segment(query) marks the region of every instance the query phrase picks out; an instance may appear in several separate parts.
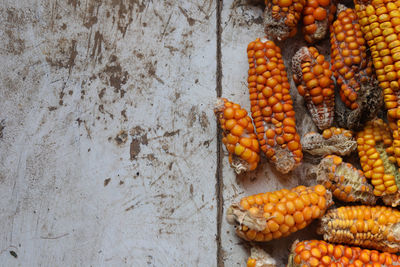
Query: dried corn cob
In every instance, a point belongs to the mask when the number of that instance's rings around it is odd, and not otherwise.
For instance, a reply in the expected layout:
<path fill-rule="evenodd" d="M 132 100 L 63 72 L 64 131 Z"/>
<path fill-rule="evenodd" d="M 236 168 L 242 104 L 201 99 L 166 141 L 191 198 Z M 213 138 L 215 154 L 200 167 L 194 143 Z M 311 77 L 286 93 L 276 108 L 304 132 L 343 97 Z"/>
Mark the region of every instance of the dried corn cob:
<path fill-rule="evenodd" d="M 342 100 L 348 108 L 355 109 L 360 105 L 356 102 L 357 98 L 357 94 L 363 83 L 365 83 L 372 74 L 372 62 L 367 60 L 366 47 L 364 39 L 358 23 L 356 13 L 351 9 L 339 4 L 337 20 L 333 24 L 331 30 L 331 47 L 332 67 L 335 77 L 340 88 L 340 95 Z"/>
<path fill-rule="evenodd" d="M 319 240 L 306 240 L 308 241 L 294 242 L 292 248 L 287 267 L 326 266 L 334 267 L 345 266 L 361 267 L 366 266 L 366 267 L 389 266 L 400 266 L 400 260 L 397 255 L 388 253 L 387 252 L 381 253 L 375 250 L 363 249 L 359 247 L 352 247 L 332 244 Z"/>
<path fill-rule="evenodd" d="M 300 137 L 297 133 L 295 119 L 295 112 L 293 109 L 293 102 L 289 93 L 290 87 L 287 76 L 280 49 L 274 42 L 259 38 L 249 44 L 247 49 L 249 65 L 248 80 L 252 115 L 261 149 L 280 172 L 285 173 L 290 171 L 300 164 L 303 155 L 301 150 Z"/>
<path fill-rule="evenodd" d="M 332 69 L 338 85 L 340 89 L 339 92 L 341 100 L 349 110 L 337 106 L 337 115 L 339 118 L 339 126 L 351 129 L 355 129 L 361 126 L 362 122 L 369 120 L 375 116 L 382 103 L 381 90 L 378 90 L 378 84 L 372 72 L 372 62 L 367 54 L 367 48 L 355 12 L 351 9 L 339 4 L 338 7 L 338 15 L 336 20 L 331 27 L 331 59 Z"/>
<path fill-rule="evenodd" d="M 383 90 L 386 109 L 388 110 L 388 117 L 395 119 L 400 119 L 400 109 L 398 109 L 400 102 L 399 95 L 400 97 L 400 34 L 400 1 L 376 0 L 355 0 L 355 7 L 364 36 L 370 48 L 377 77 L 379 84 Z"/>
<path fill-rule="evenodd" d="M 316 126 L 321 130 L 323 130 L 331 126 L 334 118 L 334 84 L 332 78 L 332 72 L 330 68 L 329 62 L 325 61 L 324 56 L 319 54 L 316 48 L 312 47 L 301 47 L 292 59 L 293 78 L 297 86 L 299 94 L 303 96 L 307 107 Z"/>
<path fill-rule="evenodd" d="M 400 179 L 400 174 L 397 166 L 395 157 L 393 156 L 394 150 L 392 143 L 392 139 L 388 125 L 380 119 L 376 119 L 367 123 L 364 129 L 357 134 L 358 153 L 360 158 L 361 165 L 367 178 L 371 179 L 371 182 L 374 186 L 374 194 L 377 196 L 383 196 L 384 203 L 394 206 L 398 205 Z"/>
<path fill-rule="evenodd" d="M 344 163 L 341 157 L 334 155 L 328 155 L 321 161 L 316 170 L 317 176 L 317 183 L 324 185 L 327 189 L 331 191 L 333 195 L 338 199 L 345 202 L 351 202 L 358 201 L 364 204 L 372 205 L 376 203 L 376 198 L 373 194 L 373 189 L 371 185 L 367 183 L 367 181 L 362 171 L 357 169 L 349 163 Z"/>
<path fill-rule="evenodd" d="M 257 247 L 252 247 L 251 250 L 251 255 L 248 260 L 247 263 L 247 267 L 276 267 L 276 261 L 267 253 L 262 249 Z"/>
<path fill-rule="evenodd" d="M 243 171 L 250 171 L 255 169 L 260 159 L 259 153 L 260 153 L 259 145 L 256 134 L 254 132 L 254 128 L 251 119 L 247 114 L 246 110 L 241 108 L 240 105 L 231 102 L 224 98 L 219 98 L 214 111 L 218 119 L 223 132 L 223 136 L 222 141 L 225 145 L 229 153 L 229 161 L 235 172 L 239 174 Z"/>
<path fill-rule="evenodd" d="M 320 40 L 324 39 L 329 30 L 329 26 L 333 21 L 336 10 L 336 0 L 306 0 L 306 4 L 304 8 L 302 13 L 303 17 L 303 32 L 305 40 L 309 43 L 313 43 Z"/>
<path fill-rule="evenodd" d="M 265 0 L 266 7 L 264 13 L 264 30 L 269 38 L 279 40 L 283 40 L 296 34 L 298 21 L 299 21 L 303 8 L 305 4 L 305 0 Z"/>
<path fill-rule="evenodd" d="M 400 212 L 392 208 L 384 206 L 345 206 L 335 209 L 329 210 L 321 219 L 321 224 L 318 229 L 318 233 L 323 235 L 325 240 L 329 242 L 340 243 L 360 246 L 390 252 L 400 252 Z"/>
<path fill-rule="evenodd" d="M 321 156 L 325 156 L 331 154 L 335 154 L 343 156 L 348 155 L 355 150 L 356 150 L 357 144 L 353 137 L 352 132 L 348 130 L 340 128 L 333 127 L 324 130 L 322 134 L 314 132 L 307 133 L 301 140 L 303 150 L 312 155 Z"/>
<path fill-rule="evenodd" d="M 311 187 L 299 186 L 290 190 L 284 189 L 278 191 L 259 194 L 242 198 L 240 202 L 235 204 L 231 205 L 227 212 L 227 221 L 231 224 L 236 224 L 236 233 L 241 237 L 247 240 L 262 241 L 268 241 L 286 236 L 303 228 L 310 224 L 312 220 L 320 217 L 324 214 L 327 208 L 332 204 L 331 193 L 325 189 L 323 185 L 318 185 Z"/>

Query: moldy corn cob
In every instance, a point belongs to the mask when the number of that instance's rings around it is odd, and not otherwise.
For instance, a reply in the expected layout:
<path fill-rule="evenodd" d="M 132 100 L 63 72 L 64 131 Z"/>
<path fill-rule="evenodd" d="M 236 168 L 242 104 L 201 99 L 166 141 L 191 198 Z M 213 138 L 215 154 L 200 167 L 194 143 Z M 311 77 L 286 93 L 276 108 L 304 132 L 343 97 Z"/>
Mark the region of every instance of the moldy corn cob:
<path fill-rule="evenodd" d="M 370 119 L 374 116 L 381 105 L 381 90 L 378 90 L 378 85 L 373 73 L 372 66 L 372 62 L 367 52 L 366 42 L 364 38 L 354 10 L 338 4 L 338 13 L 336 21 L 331 25 L 331 63 L 333 72 L 339 88 L 339 94 L 342 101 L 348 109 L 344 109 L 338 106 L 339 115 L 339 126 L 354 129 L 359 127 L 361 123 Z"/>
<path fill-rule="evenodd" d="M 334 155 L 327 155 L 320 163 L 317 168 L 317 183 L 324 185 L 326 188 L 332 192 L 333 196 L 342 201 L 347 202 L 355 202 L 357 201 L 366 204 L 372 205 L 376 203 L 376 198 L 373 194 L 373 189 L 371 185 L 367 183 L 367 181 L 362 171 L 357 169 L 349 163 L 344 163 L 341 157 Z"/>
<path fill-rule="evenodd" d="M 273 42 L 266 39 L 259 39 L 259 38 L 249 44 L 247 50 L 249 66 L 248 77 L 248 84 L 250 96 L 251 108 L 251 112 L 261 149 L 275 166 L 277 170 L 283 173 L 287 173 L 299 165 L 303 156 L 299 136 L 296 129 L 295 112 L 293 109 L 293 102 L 289 93 L 290 87 L 282 57 L 280 48 Z"/>
<path fill-rule="evenodd" d="M 388 253 L 387 252 L 381 253 L 375 250 L 363 249 L 359 247 L 352 247 L 327 243 L 327 242 L 319 240 L 306 240 L 308 241 L 295 242 L 292 247 L 287 267 L 304 267 L 313 266 L 311 267 L 327 266 L 334 267 L 349 266 L 357 267 L 400 266 L 400 262 L 397 255 Z"/>
<path fill-rule="evenodd" d="M 306 3 L 302 13 L 303 17 L 303 32 L 305 40 L 309 43 L 313 43 L 323 39 L 329 31 L 329 26 L 333 21 L 336 10 L 336 0 L 306 0 Z"/>
<path fill-rule="evenodd" d="M 305 102 L 308 109 L 314 122 L 319 129 L 323 130 L 331 126 L 334 118 L 334 83 L 332 79 L 332 73 L 329 62 L 325 61 L 324 56 L 319 54 L 319 53 L 315 47 L 302 47 L 297 51 L 292 60 L 293 78 L 297 86 L 299 94 L 304 97 Z"/>
<path fill-rule="evenodd" d="M 352 152 L 357 149 L 357 144 L 355 140 L 351 131 L 342 128 L 330 127 L 332 128 L 325 129 L 322 134 L 314 132 L 307 133 L 301 140 L 303 150 L 312 155 L 319 156 L 325 156 L 331 154 L 335 154 L 343 156 L 348 155 Z"/>
<path fill-rule="evenodd" d="M 318 229 L 318 233 L 323 235 L 324 240 L 330 242 L 347 244 L 371 248 L 388 252 L 400 252 L 400 212 L 392 208 L 384 206 L 345 206 L 335 209 L 329 210 L 321 219 L 321 223 Z"/>
<path fill-rule="evenodd" d="M 214 111 L 221 127 L 223 136 L 222 141 L 229 153 L 229 161 L 231 165 L 238 174 L 244 171 L 250 171 L 255 169 L 260 159 L 259 152 L 260 154 L 259 144 L 254 129 L 251 118 L 247 115 L 247 111 L 241 108 L 238 104 L 231 102 L 224 98 L 219 98 Z"/>
<path fill-rule="evenodd" d="M 264 30 L 267 36 L 272 39 L 277 40 L 283 40 L 287 38 L 295 35 L 297 31 L 297 25 L 299 21 L 301 14 L 305 4 L 305 0 L 265 0 L 266 7 L 264 13 Z"/>
<path fill-rule="evenodd" d="M 383 91 L 385 104 L 389 117 L 393 119 L 400 119 L 400 110 L 398 109 L 400 101 L 399 97 L 400 91 L 400 27 L 400 1 L 376 0 L 355 0 L 355 7 L 364 36 L 370 48 L 372 59 L 379 84 Z"/>
<path fill-rule="evenodd" d="M 276 261 L 267 253 L 262 249 L 257 247 L 252 247 L 251 250 L 251 255 L 248 259 L 247 263 L 247 267 L 276 267 Z"/>
<path fill-rule="evenodd" d="M 397 166 L 395 157 L 393 155 L 394 153 L 393 142 L 388 125 L 380 119 L 376 119 L 367 123 L 363 130 L 357 134 L 357 147 L 361 165 L 365 175 L 367 178 L 371 179 L 371 182 L 374 187 L 374 195 L 383 197 L 385 204 L 396 206 L 398 205 L 400 178 L 400 174 Z"/>
<path fill-rule="evenodd" d="M 263 193 L 242 198 L 240 202 L 232 205 L 227 211 L 227 221 L 231 224 L 236 225 L 236 233 L 242 238 L 251 241 L 268 241 L 286 236 L 307 226 L 314 219 L 321 217 L 329 206 L 333 204 L 330 192 L 326 190 L 324 186 L 320 185 L 312 187 L 299 186 L 290 190 L 284 189 L 278 191 Z"/>

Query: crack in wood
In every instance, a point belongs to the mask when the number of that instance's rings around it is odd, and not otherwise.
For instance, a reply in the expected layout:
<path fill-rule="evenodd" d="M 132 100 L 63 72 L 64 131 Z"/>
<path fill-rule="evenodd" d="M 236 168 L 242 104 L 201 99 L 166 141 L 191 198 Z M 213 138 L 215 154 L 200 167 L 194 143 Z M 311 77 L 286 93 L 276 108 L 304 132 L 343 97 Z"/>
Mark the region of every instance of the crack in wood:
<path fill-rule="evenodd" d="M 217 267 L 224 267 L 224 263 L 222 247 L 221 238 L 221 233 L 223 214 L 223 187 L 222 172 L 221 141 L 221 130 L 216 119 L 217 127 L 217 158 L 216 181 L 217 209 L 217 234 L 216 238 L 217 246 Z M 221 97 L 222 93 L 222 65 L 221 42 L 222 29 L 221 24 L 221 16 L 223 4 L 223 0 L 217 0 L 216 3 L 217 12 L 216 13 L 216 30 L 217 38 L 216 42 L 217 46 L 216 57 L 217 62 L 216 69 L 216 93 L 217 97 Z"/>

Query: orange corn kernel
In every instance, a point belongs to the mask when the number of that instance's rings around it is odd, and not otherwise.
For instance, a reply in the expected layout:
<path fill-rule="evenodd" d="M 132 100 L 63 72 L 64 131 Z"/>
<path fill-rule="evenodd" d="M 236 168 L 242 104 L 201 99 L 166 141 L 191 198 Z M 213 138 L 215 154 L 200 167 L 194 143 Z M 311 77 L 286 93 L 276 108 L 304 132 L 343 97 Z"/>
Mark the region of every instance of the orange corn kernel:
<path fill-rule="evenodd" d="M 303 96 L 308 109 L 314 122 L 321 131 L 331 126 L 334 118 L 334 106 L 335 102 L 334 97 L 334 83 L 332 79 L 332 71 L 331 73 L 329 62 L 325 61 L 324 56 L 319 54 L 316 48 L 312 47 L 301 47 L 292 59 L 292 68 L 294 73 L 293 78 L 298 88 L 299 94 Z"/>
<path fill-rule="evenodd" d="M 218 100 L 214 111 L 221 127 L 223 136 L 222 141 L 229 153 L 229 161 L 231 165 L 238 174 L 244 171 L 251 171 L 255 169 L 260 159 L 260 152 L 259 145 L 251 118 L 247 115 L 247 111 L 243 109 L 239 105 L 229 101 L 225 97 Z"/>
<path fill-rule="evenodd" d="M 289 235 L 289 234 L 305 227 L 310 224 L 313 219 L 320 218 L 325 212 L 328 207 L 333 204 L 330 192 L 326 190 L 324 186 L 320 185 L 311 187 L 299 186 L 290 190 L 284 189 L 278 191 L 259 194 L 242 198 L 240 202 L 235 204 L 231 205 L 227 212 L 227 219 L 230 224 L 236 225 L 236 233 L 243 239 L 254 241 L 267 241 Z"/>
<path fill-rule="evenodd" d="M 384 206 L 362 206 L 345 206 L 335 209 L 329 210 L 321 219 L 321 223 L 318 229 L 318 234 L 323 234 L 324 240 L 329 242 L 347 244 L 365 247 L 393 253 L 400 251 L 400 238 L 398 234 L 400 222 L 400 211 Z"/>
<path fill-rule="evenodd" d="M 300 164 L 302 159 L 302 151 L 299 136 L 296 129 L 295 112 L 293 109 L 293 102 L 290 95 L 290 86 L 284 64 L 279 47 L 273 42 L 266 39 L 259 39 L 259 38 L 249 44 L 247 50 L 249 62 L 249 70 L 248 85 L 250 94 L 251 108 L 251 112 L 255 125 L 261 149 L 280 172 L 284 173 L 288 173 Z"/>
<path fill-rule="evenodd" d="M 292 246 L 291 253 L 289 257 L 289 261 L 287 267 L 319 266 L 352 266 L 356 267 L 369 266 L 396 266 L 400 265 L 400 262 L 395 254 L 391 254 L 387 252 L 381 253 L 375 250 L 363 249 L 359 247 L 352 247 L 327 243 L 327 242 L 319 240 L 306 240 L 308 241 L 295 242 Z"/>
<path fill-rule="evenodd" d="M 357 169 L 349 163 L 343 162 L 341 157 L 334 155 L 328 155 L 319 163 L 317 170 L 317 182 L 323 185 L 332 192 L 333 196 L 342 201 L 347 202 L 356 202 L 358 201 L 364 204 L 372 205 L 376 203 L 376 198 L 373 194 L 373 190 L 372 185 L 368 184 L 363 172 Z"/>

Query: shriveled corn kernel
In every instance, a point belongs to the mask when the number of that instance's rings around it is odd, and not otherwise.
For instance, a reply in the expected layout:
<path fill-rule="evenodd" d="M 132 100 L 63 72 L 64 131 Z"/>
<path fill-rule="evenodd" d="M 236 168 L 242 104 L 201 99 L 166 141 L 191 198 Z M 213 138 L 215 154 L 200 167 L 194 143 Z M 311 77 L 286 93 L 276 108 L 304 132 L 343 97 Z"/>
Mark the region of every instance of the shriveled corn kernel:
<path fill-rule="evenodd" d="M 315 171 L 317 176 L 317 182 L 323 185 L 332 192 L 335 197 L 344 202 L 351 202 L 358 201 L 364 204 L 374 205 L 376 201 L 376 197 L 373 194 L 373 190 L 372 186 L 368 184 L 366 179 L 362 171 L 357 169 L 350 164 L 343 162 L 339 156 L 333 155 L 327 155 L 320 163 Z"/>
<path fill-rule="evenodd" d="M 316 48 L 312 47 L 301 47 L 292 59 L 292 68 L 294 73 L 293 77 L 295 82 L 298 87 L 299 92 L 304 97 L 306 105 L 314 122 L 319 129 L 323 130 L 331 126 L 334 116 L 334 84 L 331 76 L 332 74 L 329 68 L 329 62 L 325 61 L 324 56 L 319 54 Z M 307 67 L 301 67 L 305 65 Z M 311 79 L 307 82 L 310 77 Z"/>
<path fill-rule="evenodd" d="M 269 241 L 265 235 L 262 239 L 256 240 L 257 233 L 271 233 L 273 239 L 288 235 L 289 234 L 305 227 L 314 219 L 321 217 L 329 206 L 332 205 L 331 193 L 325 189 L 323 185 L 318 185 L 311 187 L 299 186 L 290 190 L 283 189 L 278 191 L 241 198 L 240 204 L 235 204 L 231 205 L 227 212 L 227 219 L 230 224 L 236 225 L 236 233 L 241 237 L 247 240 L 260 241 Z M 254 201 L 259 197 L 264 203 L 258 204 Z M 290 201 L 292 208 L 287 208 Z"/>
<path fill-rule="evenodd" d="M 252 116 L 255 122 L 257 135 L 260 143 L 261 149 L 280 172 L 287 173 L 299 165 L 302 159 L 300 137 L 296 131 L 295 114 L 291 97 L 289 93 L 290 87 L 280 51 L 280 48 L 273 42 L 266 39 L 257 39 L 248 45 L 249 63 L 250 72 L 258 67 L 257 60 L 255 56 L 256 52 L 262 52 L 266 64 L 272 63 L 275 66 L 261 74 L 250 75 L 248 84 L 250 95 Z M 274 56 L 270 57 L 268 51 L 274 49 Z M 258 79 L 258 78 L 270 77 L 265 82 Z"/>
<path fill-rule="evenodd" d="M 329 26 L 333 20 L 336 10 L 336 5 L 335 1 L 327 0 L 322 0 L 318 1 L 314 0 L 306 0 L 306 4 L 303 10 L 303 33 L 305 40 L 309 43 L 313 43 L 317 41 L 321 40 L 325 37 L 329 30 Z"/>
<path fill-rule="evenodd" d="M 295 35 L 297 30 L 297 23 L 298 23 L 303 9 L 305 4 L 305 0 L 265 0 L 264 23 L 264 30 L 267 35 L 272 39 L 283 40 L 287 38 Z"/>
<path fill-rule="evenodd" d="M 238 174 L 244 171 L 250 171 L 256 168 L 260 159 L 260 149 L 251 119 L 247 114 L 246 110 L 241 108 L 240 105 L 231 102 L 224 98 L 220 98 L 217 102 L 214 112 L 219 122 L 223 136 L 222 141 L 226 147 L 229 153 L 229 161 L 231 165 Z"/>
<path fill-rule="evenodd" d="M 357 144 L 353 137 L 353 133 L 350 131 L 342 128 L 330 127 L 332 128 L 325 129 L 322 134 L 317 133 L 313 132 L 308 133 L 303 137 L 301 141 L 303 150 L 310 154 L 320 156 L 325 156 L 331 154 L 335 154 L 343 156 L 349 154 L 353 151 L 356 150 Z"/>
<path fill-rule="evenodd" d="M 359 247 L 353 247 L 331 244 L 321 240 L 308 240 L 304 241 L 295 241 L 292 246 L 287 267 L 323 266 L 337 267 L 340 266 L 348 266 L 359 267 L 364 266 L 368 267 L 385 266 L 396 266 L 400 265 L 400 261 L 396 255 L 385 252 L 381 253 L 375 250 L 363 249 Z"/>
<path fill-rule="evenodd" d="M 320 226 L 318 229 L 318 234 L 323 234 L 324 240 L 330 242 L 357 245 L 389 252 L 400 252 L 400 238 L 399 234 L 400 228 L 400 211 L 384 206 L 345 206 L 335 209 L 331 209 L 322 217 Z"/>
<path fill-rule="evenodd" d="M 376 119 L 367 123 L 362 131 L 357 134 L 358 145 L 357 148 L 360 159 L 361 166 L 364 171 L 367 178 L 371 179 L 371 184 L 374 185 L 374 194 L 377 196 L 382 196 L 385 203 L 389 205 L 396 206 L 399 204 L 399 196 L 398 189 L 400 185 L 400 174 L 397 165 L 390 160 L 394 153 L 393 139 L 392 139 L 389 127 L 382 119 Z"/>

